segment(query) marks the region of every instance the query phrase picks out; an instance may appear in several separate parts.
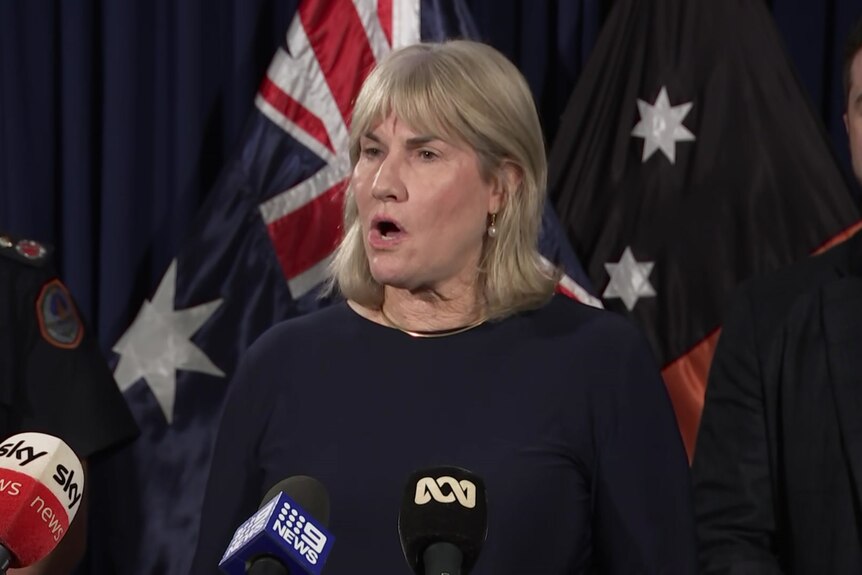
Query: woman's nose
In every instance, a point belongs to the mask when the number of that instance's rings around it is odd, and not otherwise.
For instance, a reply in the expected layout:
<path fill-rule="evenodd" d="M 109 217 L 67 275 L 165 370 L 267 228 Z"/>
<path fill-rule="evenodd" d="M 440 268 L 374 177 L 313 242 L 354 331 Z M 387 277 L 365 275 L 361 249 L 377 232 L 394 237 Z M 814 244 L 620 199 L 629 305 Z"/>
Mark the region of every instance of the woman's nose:
<path fill-rule="evenodd" d="M 389 154 L 380 164 L 374 178 L 372 185 L 372 196 L 379 201 L 403 201 L 406 197 L 406 189 L 401 175 L 401 169 L 399 159 Z"/>

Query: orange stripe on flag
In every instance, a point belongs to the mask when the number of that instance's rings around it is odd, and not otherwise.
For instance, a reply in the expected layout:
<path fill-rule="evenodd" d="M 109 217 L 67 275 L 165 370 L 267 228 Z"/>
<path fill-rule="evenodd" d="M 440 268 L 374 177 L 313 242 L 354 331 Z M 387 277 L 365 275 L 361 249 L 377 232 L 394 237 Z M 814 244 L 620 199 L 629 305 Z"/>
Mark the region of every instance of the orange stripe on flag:
<path fill-rule="evenodd" d="M 816 255 L 823 252 L 846 240 L 862 228 L 862 221 L 859 221 L 826 242 L 812 253 Z"/>
<path fill-rule="evenodd" d="M 693 456 L 697 433 L 704 401 L 708 373 L 721 329 L 716 329 L 687 353 L 671 363 L 661 371 L 671 399 L 684 444 L 690 462 Z"/>

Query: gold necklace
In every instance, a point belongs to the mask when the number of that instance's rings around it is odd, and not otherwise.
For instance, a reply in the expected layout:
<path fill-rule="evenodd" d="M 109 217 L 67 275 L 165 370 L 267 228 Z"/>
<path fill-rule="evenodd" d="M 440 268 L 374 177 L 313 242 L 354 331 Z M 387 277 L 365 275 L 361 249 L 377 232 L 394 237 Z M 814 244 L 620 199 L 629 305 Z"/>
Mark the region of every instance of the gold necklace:
<path fill-rule="evenodd" d="M 402 327 L 388 316 L 382 305 L 380 311 L 384 319 L 390 326 L 406 334 L 416 338 L 435 338 L 451 336 L 462 333 L 482 325 L 487 320 L 484 316 L 475 322 L 461 327 L 444 330 L 426 332 L 409 330 Z"/>

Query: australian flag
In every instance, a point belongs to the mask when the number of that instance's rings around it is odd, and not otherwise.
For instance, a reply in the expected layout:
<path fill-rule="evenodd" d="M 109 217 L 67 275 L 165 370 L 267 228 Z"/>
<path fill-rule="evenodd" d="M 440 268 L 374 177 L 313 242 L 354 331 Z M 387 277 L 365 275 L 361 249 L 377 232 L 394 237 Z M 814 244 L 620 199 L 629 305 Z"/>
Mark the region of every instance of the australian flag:
<path fill-rule="evenodd" d="M 849 231 L 860 216 L 818 122 L 790 65 L 766 3 L 754 0 L 619 0 L 615 4 L 569 103 L 550 156 L 550 194 L 569 237 L 608 309 L 627 315 L 644 329 L 660 362 L 687 448 L 691 454 L 700 417 L 707 375 L 722 316 L 722 304 L 739 281 L 803 258 Z"/>
<path fill-rule="evenodd" d="M 328 305 L 317 293 L 341 234 L 342 201 L 350 168 L 347 151 L 351 105 L 367 72 L 391 49 L 424 40 L 477 36 L 463 3 L 426 0 L 310 0 L 302 1 L 261 85 L 237 155 L 224 171 L 190 231 L 190 239 L 170 265 L 152 298 L 144 302 L 136 319 L 112 349 L 119 357 L 114 376 L 127 398 L 142 430 L 138 441 L 92 469 L 90 554 L 86 568 L 92 573 L 184 575 L 188 572 L 197 539 L 199 517 L 215 432 L 231 376 L 243 351 L 266 329 L 279 321 Z M 598 301 L 584 288 L 585 278 L 549 206 L 542 235 L 545 257 L 566 270 L 559 290 L 594 304 Z"/>

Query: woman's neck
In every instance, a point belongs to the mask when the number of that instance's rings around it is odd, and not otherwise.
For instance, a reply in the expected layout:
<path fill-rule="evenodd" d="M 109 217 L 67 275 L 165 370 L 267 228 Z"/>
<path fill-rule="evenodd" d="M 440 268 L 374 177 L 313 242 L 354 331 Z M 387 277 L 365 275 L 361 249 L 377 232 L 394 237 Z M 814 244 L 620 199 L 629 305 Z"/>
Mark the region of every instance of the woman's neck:
<path fill-rule="evenodd" d="M 433 332 L 460 328 L 484 320 L 486 312 L 484 302 L 474 287 L 458 290 L 453 290 L 446 294 L 428 291 L 415 292 L 386 286 L 384 290 L 383 308 L 380 314 L 383 322 L 397 328 L 421 332 Z"/>

